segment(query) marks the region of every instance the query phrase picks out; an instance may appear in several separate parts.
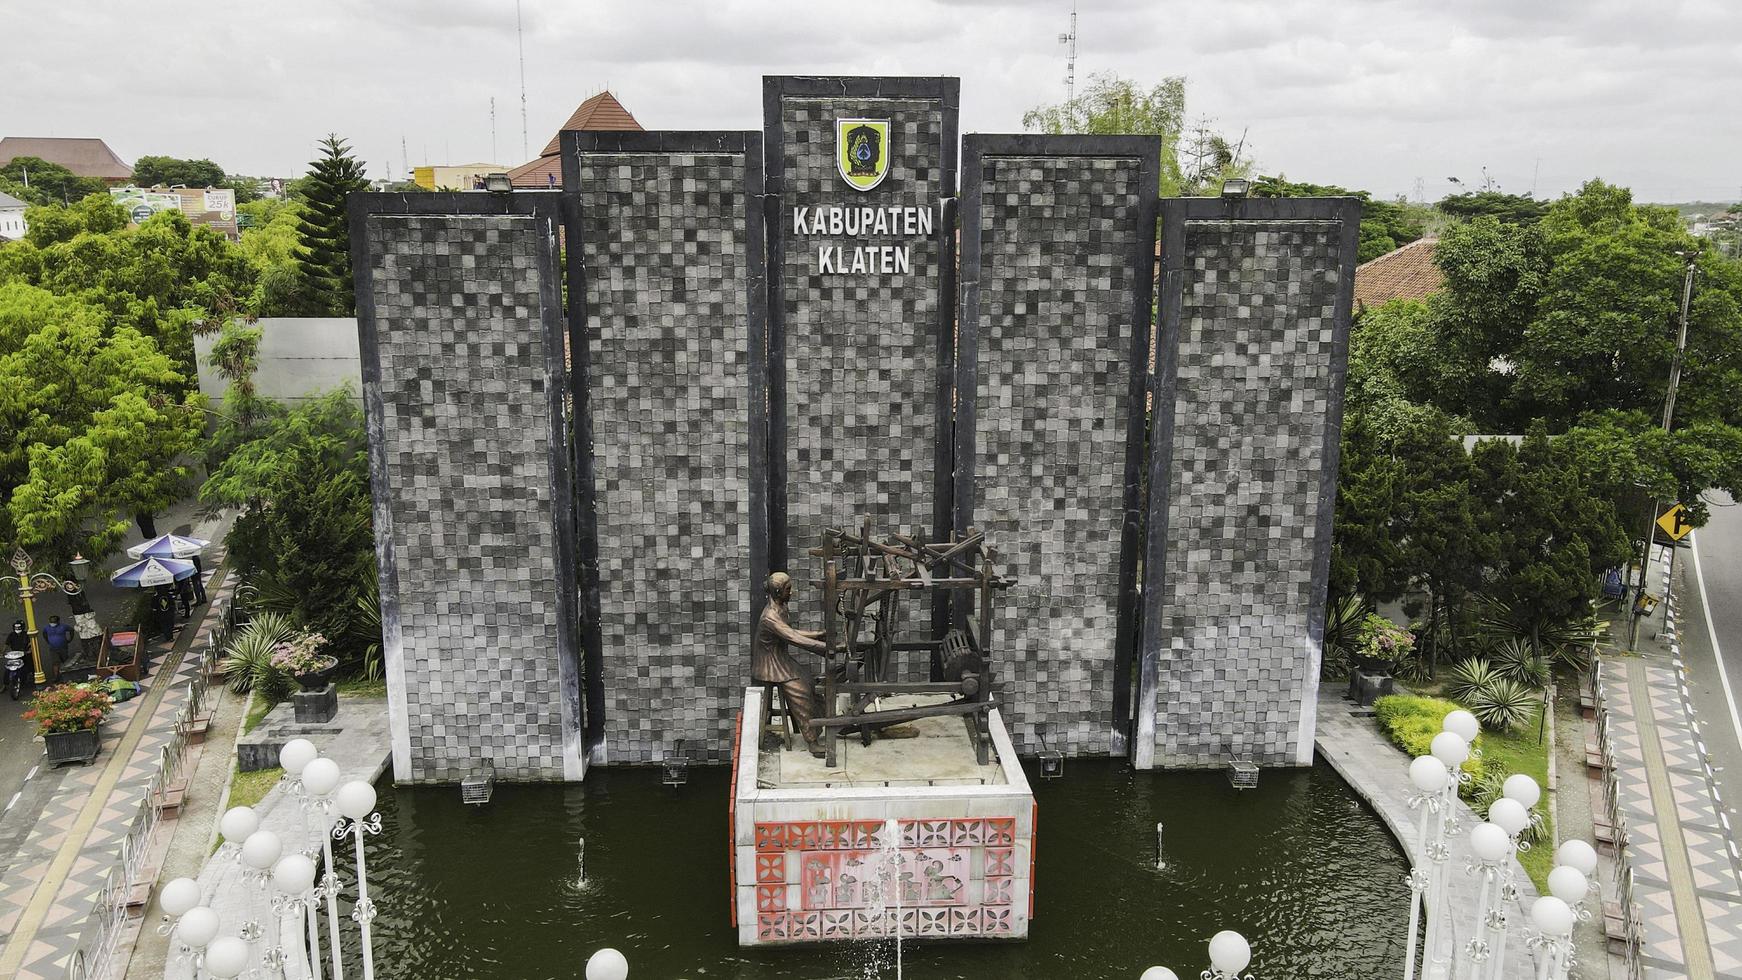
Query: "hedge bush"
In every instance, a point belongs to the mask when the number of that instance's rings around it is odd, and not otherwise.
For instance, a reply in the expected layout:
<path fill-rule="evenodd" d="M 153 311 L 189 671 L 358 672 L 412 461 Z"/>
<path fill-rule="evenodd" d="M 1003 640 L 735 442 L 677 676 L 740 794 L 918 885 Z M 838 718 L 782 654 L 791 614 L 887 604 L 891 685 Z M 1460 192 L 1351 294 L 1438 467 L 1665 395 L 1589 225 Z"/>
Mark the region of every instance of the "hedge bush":
<path fill-rule="evenodd" d="M 1412 758 L 1430 754 L 1432 739 L 1442 731 L 1444 717 L 1461 706 L 1451 700 L 1411 695 L 1389 695 L 1376 700 L 1374 704 L 1376 719 L 1389 739 Z M 1462 766 L 1463 770 L 1471 779 L 1460 787 L 1460 795 L 1469 799 L 1480 785 L 1484 774 L 1482 759 L 1473 754 Z M 1478 734 L 1474 748 L 1480 748 L 1483 737 Z"/>

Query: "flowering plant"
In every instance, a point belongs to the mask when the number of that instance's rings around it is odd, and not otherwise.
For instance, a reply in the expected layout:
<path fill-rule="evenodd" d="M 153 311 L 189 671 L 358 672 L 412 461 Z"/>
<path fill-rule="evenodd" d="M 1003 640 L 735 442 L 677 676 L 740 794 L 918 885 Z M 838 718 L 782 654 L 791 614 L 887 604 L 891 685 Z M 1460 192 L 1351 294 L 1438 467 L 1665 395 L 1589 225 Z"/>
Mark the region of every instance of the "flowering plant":
<path fill-rule="evenodd" d="M 1403 660 L 1413 648 L 1415 640 L 1414 634 L 1383 616 L 1376 613 L 1369 613 L 1357 628 L 1356 639 L 1359 652 L 1364 656 L 1374 659 L 1394 662 Z"/>
<path fill-rule="evenodd" d="M 38 735 L 95 729 L 114 705 L 112 697 L 98 686 L 88 683 L 58 685 L 45 689 L 31 701 L 30 709 L 23 713 L 23 719 L 36 721 Z"/>
<path fill-rule="evenodd" d="M 333 658 L 319 652 L 328 642 L 322 634 L 304 631 L 275 646 L 270 662 L 274 668 L 294 676 L 316 673 L 329 665 Z"/>

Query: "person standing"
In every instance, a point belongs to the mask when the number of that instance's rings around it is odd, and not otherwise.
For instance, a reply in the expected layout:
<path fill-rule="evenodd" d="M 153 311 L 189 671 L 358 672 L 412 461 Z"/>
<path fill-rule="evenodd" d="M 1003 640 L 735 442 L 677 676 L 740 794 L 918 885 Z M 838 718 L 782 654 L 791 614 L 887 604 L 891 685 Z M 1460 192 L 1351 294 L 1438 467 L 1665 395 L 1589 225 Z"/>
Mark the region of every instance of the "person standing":
<path fill-rule="evenodd" d="M 195 574 L 190 581 L 194 591 L 196 604 L 204 605 L 208 602 L 208 598 L 204 581 L 204 571 L 199 554 L 193 554 L 190 559 L 195 569 Z"/>
<path fill-rule="evenodd" d="M 81 644 L 80 662 L 93 665 L 100 650 L 103 631 L 86 594 L 75 582 L 69 580 L 63 583 L 62 591 L 66 594 L 74 616 L 74 627 Z"/>
<path fill-rule="evenodd" d="M 827 650 L 820 631 L 800 630 L 791 625 L 788 610 L 793 593 L 793 582 L 785 572 L 774 572 L 768 576 L 765 585 L 767 599 L 759 619 L 752 649 L 752 678 L 758 684 L 779 686 L 788 713 L 813 756 L 823 757 L 825 753 L 816 731 L 808 724 L 819 709 L 821 700 L 809 673 L 786 648 L 792 646 L 827 657 Z"/>
<path fill-rule="evenodd" d="M 50 683 L 58 682 L 63 665 L 67 663 L 73 636 L 72 628 L 64 624 L 58 615 L 51 615 L 42 632 L 44 642 L 43 667 L 46 680 Z"/>

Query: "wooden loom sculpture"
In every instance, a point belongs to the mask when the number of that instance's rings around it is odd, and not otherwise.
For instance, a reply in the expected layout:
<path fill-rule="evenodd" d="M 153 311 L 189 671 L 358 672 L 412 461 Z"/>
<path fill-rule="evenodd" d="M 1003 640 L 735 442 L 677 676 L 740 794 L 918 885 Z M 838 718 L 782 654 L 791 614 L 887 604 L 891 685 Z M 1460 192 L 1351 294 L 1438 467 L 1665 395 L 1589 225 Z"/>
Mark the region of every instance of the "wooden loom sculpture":
<path fill-rule="evenodd" d="M 842 529 L 826 529 L 822 546 L 808 553 L 823 560 L 824 644 L 842 659 L 822 673 L 822 710 L 830 715 L 811 722 L 823 732 L 826 766 L 837 766 L 836 737 L 851 728 L 867 746 L 880 728 L 924 718 L 959 716 L 964 720 L 980 766 L 988 764 L 990 752 L 988 712 L 998 705 L 991 646 L 995 594 L 1016 584 L 995 571 L 996 552 L 986 544 L 983 533 L 972 529 L 943 543 L 926 543 L 923 538 L 894 533 L 885 541 L 873 541 L 867 520 L 857 535 Z M 934 598 L 953 598 L 953 625 L 940 637 L 900 640 L 902 595 L 914 592 Z M 929 654 L 929 682 L 896 682 L 897 654 L 921 651 Z M 881 697 L 915 694 L 953 694 L 948 702 L 889 709 L 874 708 Z M 960 592 L 978 598 L 976 610 L 956 597 Z"/>

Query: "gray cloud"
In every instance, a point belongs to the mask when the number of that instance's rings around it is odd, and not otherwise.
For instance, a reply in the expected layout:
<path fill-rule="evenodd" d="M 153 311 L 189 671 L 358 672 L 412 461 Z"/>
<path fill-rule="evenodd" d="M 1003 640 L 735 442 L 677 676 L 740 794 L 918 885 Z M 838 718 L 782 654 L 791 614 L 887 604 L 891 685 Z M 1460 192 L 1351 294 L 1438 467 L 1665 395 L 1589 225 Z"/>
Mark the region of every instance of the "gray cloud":
<path fill-rule="evenodd" d="M 1458 0 L 1219 0 L 1081 0 L 1077 78 L 1112 71 L 1148 84 L 1174 73 L 1189 78 L 1189 113 L 1247 138 L 1264 170 L 1387 193 L 1407 193 L 1419 176 L 1432 196 L 1444 191 L 1447 174 L 1477 180 L 1484 165 L 1509 189 L 1556 194 L 1597 173 L 1633 185 L 1643 199 L 1735 197 L 1741 184 L 1742 129 L 1722 121 L 1742 95 L 1742 6 L 1726 0 Z M 43 5 L 7 22 L 13 62 L 0 97 L 0 134 L 104 136 L 123 156 L 157 153 L 211 157 L 236 172 L 300 173 L 317 139 L 332 130 L 350 139 L 378 177 L 421 162 L 522 161 L 514 5 L 503 0 L 308 0 L 291 6 L 165 0 L 146 17 L 88 4 Z M 579 101 L 607 83 L 647 127 L 758 128 L 763 73 L 956 74 L 963 78 L 963 131 L 1016 131 L 1025 108 L 1062 98 L 1068 0 L 886 0 L 873 18 L 831 3 L 525 0 L 528 144 L 535 153 Z M 493 152 L 488 104 L 497 101 Z"/>

